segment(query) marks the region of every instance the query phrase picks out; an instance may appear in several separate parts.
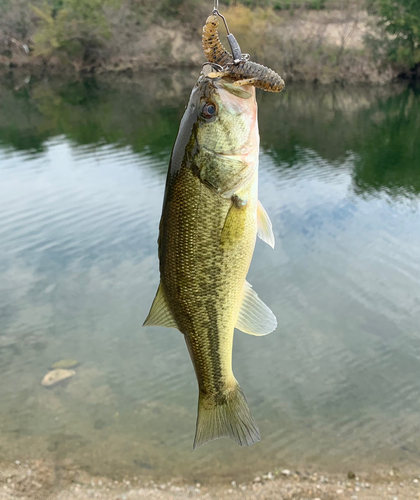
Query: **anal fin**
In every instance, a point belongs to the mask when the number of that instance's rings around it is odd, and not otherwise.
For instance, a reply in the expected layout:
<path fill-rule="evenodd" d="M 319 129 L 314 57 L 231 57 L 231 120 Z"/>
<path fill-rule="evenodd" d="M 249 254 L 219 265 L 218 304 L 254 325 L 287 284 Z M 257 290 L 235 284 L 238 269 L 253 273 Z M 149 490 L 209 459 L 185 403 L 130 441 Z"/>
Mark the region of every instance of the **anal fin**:
<path fill-rule="evenodd" d="M 143 324 L 143 326 L 163 326 L 167 327 L 178 328 L 178 327 L 169 309 L 161 284 L 160 283 L 157 292 L 148 315 L 146 319 Z"/>
<path fill-rule="evenodd" d="M 243 298 L 236 325 L 236 328 L 245 333 L 257 336 L 267 335 L 277 328 L 277 320 L 274 314 L 269 308 L 258 296 L 249 283 L 245 280 L 244 287 Z"/>
<path fill-rule="evenodd" d="M 257 212 L 257 219 L 258 237 L 268 244 L 274 249 L 275 244 L 275 240 L 272 227 L 272 224 L 267 213 L 262 205 L 260 201 L 258 201 Z"/>

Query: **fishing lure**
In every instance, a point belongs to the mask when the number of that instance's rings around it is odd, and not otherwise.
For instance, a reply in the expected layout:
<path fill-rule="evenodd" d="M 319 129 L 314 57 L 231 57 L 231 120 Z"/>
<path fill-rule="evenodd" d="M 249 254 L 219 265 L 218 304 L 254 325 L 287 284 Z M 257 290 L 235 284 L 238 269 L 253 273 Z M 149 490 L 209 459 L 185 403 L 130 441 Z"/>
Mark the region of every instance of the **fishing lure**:
<path fill-rule="evenodd" d="M 208 17 L 205 26 L 203 27 L 202 42 L 204 52 L 209 62 L 217 65 L 222 68 L 222 72 L 212 73 L 208 76 L 227 76 L 235 80 L 234 85 L 242 86 L 250 84 L 265 91 L 276 92 L 280 92 L 284 87 L 284 81 L 276 72 L 267 67 L 248 60 L 247 57 L 242 56 L 238 45 L 233 35 L 229 33 L 226 22 L 225 23 L 228 33 L 228 39 L 235 57 L 235 58 L 227 51 L 220 40 L 218 32 L 219 21 L 218 16 L 223 17 L 215 10 L 214 13 Z"/>

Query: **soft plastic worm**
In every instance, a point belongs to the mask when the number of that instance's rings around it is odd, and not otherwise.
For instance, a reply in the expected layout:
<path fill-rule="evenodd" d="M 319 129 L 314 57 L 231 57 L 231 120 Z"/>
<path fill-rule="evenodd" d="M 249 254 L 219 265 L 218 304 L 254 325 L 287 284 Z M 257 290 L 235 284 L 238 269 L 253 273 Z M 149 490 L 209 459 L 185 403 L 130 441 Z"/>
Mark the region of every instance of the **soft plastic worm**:
<path fill-rule="evenodd" d="M 230 63 L 234 62 L 232 55 L 225 49 L 220 40 L 218 33 L 218 29 L 219 23 L 218 16 L 213 14 L 208 17 L 205 25 L 203 28 L 202 42 L 205 55 L 209 62 L 215 63 L 223 67 Z"/>
<path fill-rule="evenodd" d="M 275 92 L 280 92 L 284 87 L 284 81 L 276 72 L 264 66 L 251 61 L 242 60 L 236 63 L 230 53 L 225 49 L 220 40 L 218 33 L 218 29 L 219 23 L 218 16 L 213 14 L 209 16 L 203 29 L 202 42 L 205 55 L 210 63 L 215 63 L 223 67 L 223 72 L 234 80 L 239 81 L 243 84 L 249 83 L 256 87 L 266 91 Z"/>

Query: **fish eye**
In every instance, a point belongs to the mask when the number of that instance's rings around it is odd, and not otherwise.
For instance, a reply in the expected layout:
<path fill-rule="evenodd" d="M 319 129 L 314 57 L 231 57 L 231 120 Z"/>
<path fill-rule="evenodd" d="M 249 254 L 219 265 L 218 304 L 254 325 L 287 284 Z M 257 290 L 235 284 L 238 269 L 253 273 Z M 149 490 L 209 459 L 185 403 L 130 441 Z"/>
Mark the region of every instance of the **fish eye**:
<path fill-rule="evenodd" d="M 212 102 L 209 101 L 204 104 L 201 114 L 203 118 L 208 119 L 209 119 L 216 115 L 217 110 L 216 105 Z"/>

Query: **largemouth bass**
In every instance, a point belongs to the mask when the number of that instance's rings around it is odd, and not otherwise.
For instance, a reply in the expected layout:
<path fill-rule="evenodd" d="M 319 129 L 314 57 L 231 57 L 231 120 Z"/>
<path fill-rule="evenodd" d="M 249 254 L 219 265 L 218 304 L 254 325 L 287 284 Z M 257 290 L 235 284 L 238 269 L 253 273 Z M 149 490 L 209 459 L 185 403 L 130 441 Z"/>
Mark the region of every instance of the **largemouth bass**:
<path fill-rule="evenodd" d="M 260 440 L 259 430 L 252 416 L 244 395 L 232 372 L 232 354 L 234 327 L 253 335 L 264 335 L 276 329 L 277 321 L 272 312 L 258 297 L 246 280 L 253 253 L 257 234 L 274 248 L 274 238 L 270 220 L 258 200 L 258 166 L 259 140 L 255 88 L 251 86 L 237 87 L 224 78 L 211 78 L 202 74 L 192 91 L 171 156 L 165 191 L 158 243 L 161 282 L 144 326 L 157 325 L 177 328 L 183 334 L 194 366 L 199 388 L 198 413 L 194 448 L 221 437 L 229 437 L 239 444 L 249 446 Z"/>

